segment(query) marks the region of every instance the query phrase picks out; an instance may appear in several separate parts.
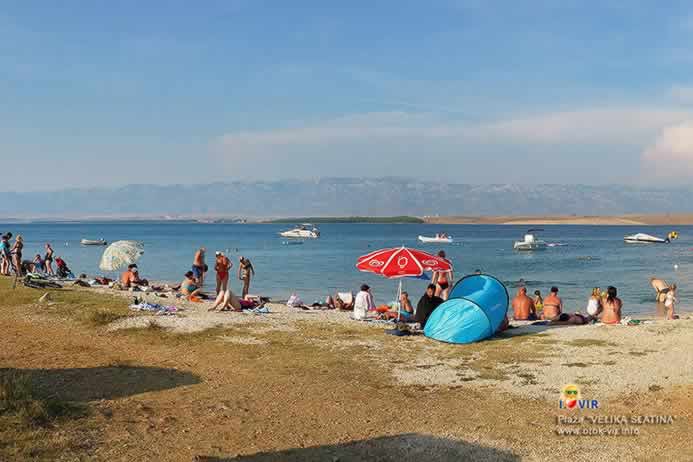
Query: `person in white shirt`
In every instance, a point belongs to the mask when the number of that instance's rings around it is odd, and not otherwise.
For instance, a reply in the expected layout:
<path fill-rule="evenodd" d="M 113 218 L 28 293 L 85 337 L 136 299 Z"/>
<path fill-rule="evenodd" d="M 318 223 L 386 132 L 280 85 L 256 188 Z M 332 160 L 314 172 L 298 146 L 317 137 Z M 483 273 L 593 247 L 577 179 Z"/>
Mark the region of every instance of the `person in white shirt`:
<path fill-rule="evenodd" d="M 670 288 L 666 295 L 665 303 L 666 311 L 665 319 L 670 320 L 677 319 L 678 317 L 675 313 L 675 306 L 677 301 L 676 294 L 677 287 L 675 283 Z"/>
<path fill-rule="evenodd" d="M 363 284 L 360 289 L 360 292 L 356 296 L 354 306 L 354 319 L 366 319 L 368 312 L 375 309 L 375 304 L 369 286 L 365 284 Z"/>

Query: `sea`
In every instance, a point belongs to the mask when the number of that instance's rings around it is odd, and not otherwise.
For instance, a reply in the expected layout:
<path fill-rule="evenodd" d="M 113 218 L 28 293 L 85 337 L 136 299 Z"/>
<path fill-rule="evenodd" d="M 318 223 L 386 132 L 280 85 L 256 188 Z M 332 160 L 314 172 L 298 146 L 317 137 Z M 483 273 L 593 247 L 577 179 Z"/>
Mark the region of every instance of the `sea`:
<path fill-rule="evenodd" d="M 528 227 L 503 225 L 349 224 L 320 224 L 321 238 L 298 245 L 286 245 L 287 240 L 279 236 L 279 232 L 288 229 L 287 225 L 264 224 L 216 224 L 169 222 L 76 222 L 66 223 L 0 224 L 0 231 L 23 235 L 25 242 L 24 259 L 33 259 L 36 253 L 43 254 L 45 243 L 49 242 L 76 274 L 118 276 L 99 270 L 98 264 L 105 247 L 80 246 L 80 239 L 137 240 L 144 244 L 145 252 L 138 263 L 141 275 L 151 280 L 178 283 L 190 268 L 195 250 L 203 245 L 207 250 L 209 267 L 213 268 L 214 251 L 224 251 L 233 261 L 232 288 L 239 292 L 241 283 L 235 278 L 239 255 L 251 260 L 257 274 L 251 283 L 251 293 L 268 296 L 278 302 L 295 293 L 305 302 L 321 301 L 337 291 L 357 291 L 362 283 L 370 284 L 377 304 L 387 303 L 395 299 L 398 282 L 358 271 L 354 266 L 358 257 L 381 248 L 404 246 L 418 248 L 433 253 L 444 250 L 454 265 L 456 279 L 477 270 L 493 275 L 505 283 L 511 296 L 522 283 L 531 293 L 538 289 L 545 297 L 551 286 L 557 286 L 568 310 L 584 310 L 592 287 L 616 286 L 624 304 L 624 314 L 655 315 L 655 293 L 648 280 L 654 276 L 678 284 L 680 305 L 685 308 L 693 298 L 693 226 L 582 226 L 562 225 L 544 226 L 540 238 L 555 246 L 539 252 L 518 252 L 513 250 L 513 241 L 521 240 Z M 624 235 L 642 232 L 663 237 L 672 230 L 680 232 L 680 238 L 670 244 L 624 244 Z M 420 244 L 417 235 L 433 236 L 441 231 L 453 236 L 455 244 Z M 420 279 L 403 279 L 403 286 L 416 301 L 428 282 Z M 213 290 L 214 276 L 211 272 L 206 288 Z"/>

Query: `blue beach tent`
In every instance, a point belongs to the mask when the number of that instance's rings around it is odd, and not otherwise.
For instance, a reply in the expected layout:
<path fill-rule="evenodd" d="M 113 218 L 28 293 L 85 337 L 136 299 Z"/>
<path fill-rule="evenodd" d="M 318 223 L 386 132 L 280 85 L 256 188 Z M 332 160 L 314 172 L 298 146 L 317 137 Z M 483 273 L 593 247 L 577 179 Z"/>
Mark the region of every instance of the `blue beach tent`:
<path fill-rule="evenodd" d="M 452 289 L 448 300 L 436 308 L 427 321 L 423 332 L 427 337 L 437 340 L 450 343 L 473 343 L 490 337 L 494 334 L 505 318 L 509 303 L 509 296 L 506 288 L 499 280 L 492 276 L 483 274 L 477 274 L 464 277 Z"/>

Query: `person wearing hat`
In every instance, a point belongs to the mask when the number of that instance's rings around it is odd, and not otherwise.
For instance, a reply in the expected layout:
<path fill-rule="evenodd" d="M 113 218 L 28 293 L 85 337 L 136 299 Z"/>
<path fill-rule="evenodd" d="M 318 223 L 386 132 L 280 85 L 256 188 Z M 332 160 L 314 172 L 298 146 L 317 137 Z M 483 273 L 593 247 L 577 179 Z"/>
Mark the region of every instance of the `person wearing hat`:
<path fill-rule="evenodd" d="M 215 254 L 216 287 L 216 291 L 217 295 L 224 291 L 225 293 L 228 288 L 229 278 L 229 272 L 233 265 L 229 258 L 225 256 L 223 252 L 217 251 Z"/>
<path fill-rule="evenodd" d="M 148 286 L 148 281 L 140 278 L 137 265 L 135 264 L 130 264 L 125 272 L 120 276 L 121 284 L 124 288 L 128 288 L 136 286 Z"/>

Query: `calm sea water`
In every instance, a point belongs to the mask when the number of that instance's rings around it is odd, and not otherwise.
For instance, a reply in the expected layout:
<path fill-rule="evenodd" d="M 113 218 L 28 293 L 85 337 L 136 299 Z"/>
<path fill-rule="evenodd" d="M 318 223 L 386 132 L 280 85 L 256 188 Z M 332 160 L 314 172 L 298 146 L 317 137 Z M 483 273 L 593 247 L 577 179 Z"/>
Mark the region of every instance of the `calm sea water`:
<path fill-rule="evenodd" d="M 540 289 L 545 296 L 552 284 L 558 286 L 568 309 L 583 310 L 592 287 L 617 286 L 626 313 L 654 314 L 654 293 L 647 280 L 654 275 L 679 284 L 679 298 L 685 307 L 693 293 L 693 226 L 678 226 L 681 238 L 670 245 L 625 245 L 622 239 L 624 235 L 640 232 L 663 236 L 673 229 L 669 227 L 593 226 L 547 226 L 541 235 L 547 242 L 565 244 L 537 253 L 519 253 L 512 250 L 513 241 L 521 239 L 525 226 L 325 224 L 321 226 L 322 238 L 299 245 L 283 245 L 278 233 L 288 227 L 282 225 L 150 223 L 4 224 L 0 224 L 0 231 L 23 235 L 25 239 L 25 258 L 33 257 L 49 241 L 76 273 L 103 274 L 97 266 L 104 248 L 79 246 L 80 238 L 104 238 L 110 242 L 123 239 L 142 240 L 146 250 L 139 264 L 142 275 L 150 279 L 178 282 L 189 268 L 196 248 L 206 246 L 210 266 L 214 250 L 227 251 L 237 270 L 237 259 L 240 254 L 251 259 L 257 273 L 250 292 L 265 294 L 279 301 L 296 292 L 304 301 L 320 300 L 337 290 L 356 290 L 363 281 L 372 286 L 377 303 L 387 302 L 394 298 L 397 282 L 357 271 L 354 267 L 357 257 L 379 248 L 404 245 L 436 252 L 443 248 L 454 263 L 457 275 L 467 274 L 479 269 L 504 281 L 512 295 L 520 279 L 524 279 L 530 290 Z M 424 245 L 417 242 L 418 234 L 432 235 L 444 230 L 462 245 Z M 425 287 L 426 281 L 407 279 L 403 284 L 416 299 Z M 239 281 L 232 280 L 233 288 L 240 289 Z"/>

